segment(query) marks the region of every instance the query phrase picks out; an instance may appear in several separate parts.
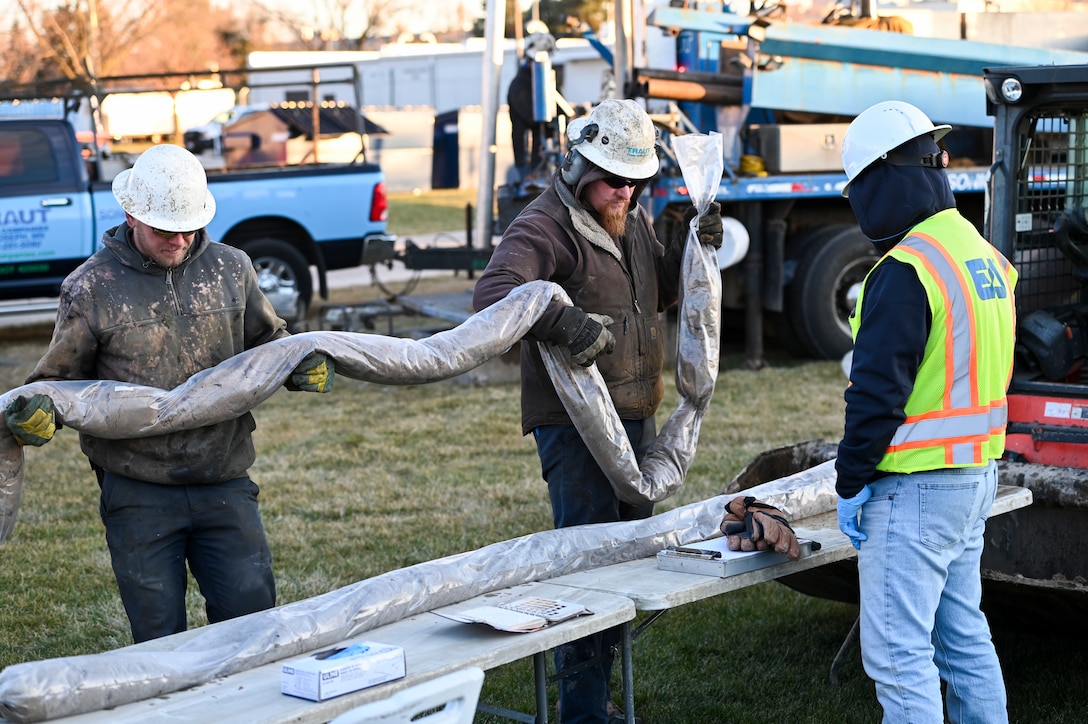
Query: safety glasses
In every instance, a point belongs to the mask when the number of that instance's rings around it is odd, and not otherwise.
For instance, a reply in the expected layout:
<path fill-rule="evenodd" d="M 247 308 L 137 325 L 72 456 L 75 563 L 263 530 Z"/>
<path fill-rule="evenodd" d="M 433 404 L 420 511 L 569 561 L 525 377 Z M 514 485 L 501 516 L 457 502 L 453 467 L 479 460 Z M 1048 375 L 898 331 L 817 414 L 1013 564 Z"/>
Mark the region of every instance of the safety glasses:
<path fill-rule="evenodd" d="M 605 184 L 614 189 L 620 189 L 626 187 L 635 187 L 639 182 L 638 180 L 633 180 L 615 176 L 605 176 L 602 180 Z"/>
<path fill-rule="evenodd" d="M 197 230 L 181 232 L 175 232 L 158 229 L 153 227 L 149 227 L 154 234 L 159 237 L 165 239 L 171 239 L 179 234 L 187 238 L 191 237 L 197 233 Z"/>

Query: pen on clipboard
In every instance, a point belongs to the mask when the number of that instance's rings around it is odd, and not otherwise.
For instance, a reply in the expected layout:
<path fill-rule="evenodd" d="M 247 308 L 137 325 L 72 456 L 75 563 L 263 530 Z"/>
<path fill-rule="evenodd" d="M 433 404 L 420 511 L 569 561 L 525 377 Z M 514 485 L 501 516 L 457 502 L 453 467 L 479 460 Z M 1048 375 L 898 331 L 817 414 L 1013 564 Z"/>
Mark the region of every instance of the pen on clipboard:
<path fill-rule="evenodd" d="M 713 560 L 721 557 L 721 552 L 690 547 L 678 546 L 668 546 L 666 550 L 685 555 L 691 555 Z"/>

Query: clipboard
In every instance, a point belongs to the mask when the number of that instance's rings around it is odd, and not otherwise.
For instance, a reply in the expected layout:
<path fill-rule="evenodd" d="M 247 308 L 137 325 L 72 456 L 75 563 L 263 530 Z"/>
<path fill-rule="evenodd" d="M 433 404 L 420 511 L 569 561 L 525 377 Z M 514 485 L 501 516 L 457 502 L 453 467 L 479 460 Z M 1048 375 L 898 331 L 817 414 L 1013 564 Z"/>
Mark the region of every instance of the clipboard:
<path fill-rule="evenodd" d="M 657 553 L 657 566 L 659 570 L 675 571 L 722 577 L 731 576 L 790 561 L 787 556 L 772 550 L 748 552 L 732 551 L 727 548 L 727 539 L 723 536 L 682 546 L 671 546 Z M 802 559 L 821 547 L 819 542 L 805 539 L 799 539 Z"/>

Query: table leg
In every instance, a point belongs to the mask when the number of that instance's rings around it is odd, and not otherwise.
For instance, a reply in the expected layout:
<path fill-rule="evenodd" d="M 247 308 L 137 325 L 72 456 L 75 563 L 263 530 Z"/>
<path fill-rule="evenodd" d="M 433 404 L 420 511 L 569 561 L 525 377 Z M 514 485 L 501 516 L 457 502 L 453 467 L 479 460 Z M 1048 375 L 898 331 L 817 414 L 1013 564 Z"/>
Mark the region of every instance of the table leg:
<path fill-rule="evenodd" d="M 621 675 L 624 693 L 624 711 L 627 724 L 634 724 L 634 709 L 632 639 L 630 622 L 623 622 L 622 627 Z"/>
<path fill-rule="evenodd" d="M 547 724 L 548 712 L 548 698 L 546 676 L 546 663 L 545 652 L 539 652 L 533 655 L 534 675 L 534 680 L 536 691 L 536 718 L 535 720 L 537 724 Z"/>
<path fill-rule="evenodd" d="M 860 636 L 860 615 L 855 621 L 835 657 L 832 663 L 829 678 L 830 683 L 833 687 L 838 685 L 838 673 L 844 662 L 845 658 L 858 643 Z"/>

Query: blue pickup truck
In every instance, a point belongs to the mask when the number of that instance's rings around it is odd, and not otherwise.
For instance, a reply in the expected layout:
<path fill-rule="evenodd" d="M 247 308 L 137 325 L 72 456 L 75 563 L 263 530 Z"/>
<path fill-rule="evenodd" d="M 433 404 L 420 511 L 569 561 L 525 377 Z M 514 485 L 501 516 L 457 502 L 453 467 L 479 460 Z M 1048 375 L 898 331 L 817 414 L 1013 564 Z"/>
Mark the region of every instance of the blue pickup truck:
<path fill-rule="evenodd" d="M 363 162 L 260 169 L 208 174 L 209 186 L 217 202 L 217 214 L 207 228 L 213 239 L 245 250 L 252 257 L 262 288 L 283 318 L 295 323 L 304 319 L 315 292 L 312 269 L 316 269 L 317 294 L 327 298 L 326 272 L 377 261 L 390 255 L 395 238 L 386 231 L 387 201 L 383 173 L 378 165 Z M 62 279 L 97 249 L 104 231 L 123 222 L 125 216 L 112 195 L 110 182 L 87 157 L 69 121 L 56 119 L 17 120 L 0 118 L 0 301 L 57 296 Z"/>

